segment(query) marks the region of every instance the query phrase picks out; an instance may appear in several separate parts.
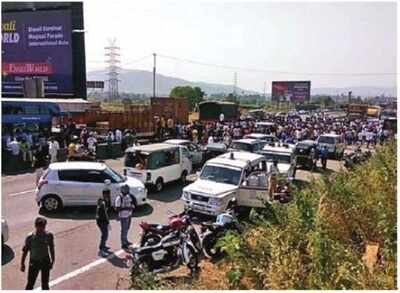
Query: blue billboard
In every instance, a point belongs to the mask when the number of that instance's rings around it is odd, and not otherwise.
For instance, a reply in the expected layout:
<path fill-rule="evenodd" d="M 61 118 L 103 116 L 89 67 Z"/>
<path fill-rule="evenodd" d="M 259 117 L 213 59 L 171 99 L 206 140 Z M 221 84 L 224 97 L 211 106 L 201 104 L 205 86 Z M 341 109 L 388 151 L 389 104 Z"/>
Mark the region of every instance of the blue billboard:
<path fill-rule="evenodd" d="M 33 78 L 37 77 L 44 80 L 45 90 L 45 95 L 50 96 L 54 95 L 69 96 L 74 94 L 72 65 L 71 14 L 70 10 L 45 10 L 37 11 L 2 12 L 2 95 L 23 95 L 23 80 L 27 78 Z"/>

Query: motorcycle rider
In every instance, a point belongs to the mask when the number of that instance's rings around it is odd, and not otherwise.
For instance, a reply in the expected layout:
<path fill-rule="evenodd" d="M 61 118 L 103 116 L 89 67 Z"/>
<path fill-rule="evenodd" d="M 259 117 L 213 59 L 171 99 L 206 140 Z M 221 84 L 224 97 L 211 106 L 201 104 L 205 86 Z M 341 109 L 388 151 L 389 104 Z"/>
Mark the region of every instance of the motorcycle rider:
<path fill-rule="evenodd" d="M 121 186 L 121 193 L 117 197 L 115 201 L 115 206 L 118 213 L 118 218 L 121 224 L 121 247 L 126 250 L 132 243 L 128 241 L 127 236 L 130 228 L 132 212 L 134 208 L 134 203 L 131 196 L 129 192 L 129 186 L 125 184 L 125 185 Z"/>

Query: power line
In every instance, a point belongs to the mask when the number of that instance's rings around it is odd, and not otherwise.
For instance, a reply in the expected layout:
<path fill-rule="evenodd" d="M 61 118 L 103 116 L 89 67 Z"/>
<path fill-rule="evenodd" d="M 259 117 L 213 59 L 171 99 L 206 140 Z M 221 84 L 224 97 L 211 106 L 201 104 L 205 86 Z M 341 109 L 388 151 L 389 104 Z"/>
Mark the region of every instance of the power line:
<path fill-rule="evenodd" d="M 232 66 L 217 64 L 202 62 L 189 59 L 182 58 L 171 56 L 160 54 L 156 54 L 160 57 L 177 61 L 194 64 L 205 66 L 220 68 L 229 70 L 246 71 L 252 72 L 269 73 L 278 74 L 301 75 L 329 75 L 334 76 L 332 75 L 347 76 L 369 76 L 390 75 L 397 75 L 397 73 L 337 73 L 315 72 L 292 72 L 288 71 L 266 70 L 254 68 L 248 68 L 242 67 Z"/>

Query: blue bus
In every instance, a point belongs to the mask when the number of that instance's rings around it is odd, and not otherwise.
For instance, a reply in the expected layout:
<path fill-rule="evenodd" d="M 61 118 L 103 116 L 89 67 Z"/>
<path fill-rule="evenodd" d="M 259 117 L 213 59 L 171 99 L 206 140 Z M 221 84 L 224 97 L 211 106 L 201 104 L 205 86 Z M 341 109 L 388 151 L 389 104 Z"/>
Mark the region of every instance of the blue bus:
<path fill-rule="evenodd" d="M 57 103 L 47 101 L 43 99 L 33 99 L 11 98 L 2 98 L 1 102 L 2 108 L 2 135 L 13 135 L 17 129 L 20 131 L 28 131 L 34 134 L 38 134 L 39 132 L 46 133 L 50 133 L 52 125 L 53 118 L 61 116 L 60 109 Z"/>

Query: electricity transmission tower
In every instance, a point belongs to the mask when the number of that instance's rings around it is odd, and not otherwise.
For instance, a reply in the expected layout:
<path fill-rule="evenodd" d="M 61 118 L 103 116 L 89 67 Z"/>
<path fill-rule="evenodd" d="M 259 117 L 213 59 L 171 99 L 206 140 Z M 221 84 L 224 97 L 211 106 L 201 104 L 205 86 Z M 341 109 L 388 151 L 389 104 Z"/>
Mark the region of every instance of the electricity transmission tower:
<path fill-rule="evenodd" d="M 233 87 L 233 94 L 234 100 L 236 103 L 237 99 L 237 72 L 234 72 Z"/>
<path fill-rule="evenodd" d="M 107 71 L 108 69 L 107 75 L 109 76 L 107 81 L 108 83 L 109 97 L 111 100 L 115 100 L 119 98 L 118 88 L 118 84 L 120 80 L 118 79 L 120 67 L 119 68 L 120 58 L 120 47 L 116 46 L 116 39 L 114 38 L 108 40 L 109 45 L 104 48 L 105 50 L 106 61 L 104 61 L 108 64 Z"/>

